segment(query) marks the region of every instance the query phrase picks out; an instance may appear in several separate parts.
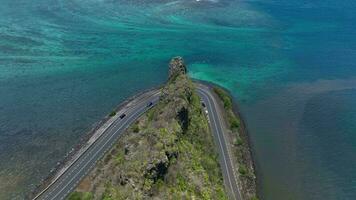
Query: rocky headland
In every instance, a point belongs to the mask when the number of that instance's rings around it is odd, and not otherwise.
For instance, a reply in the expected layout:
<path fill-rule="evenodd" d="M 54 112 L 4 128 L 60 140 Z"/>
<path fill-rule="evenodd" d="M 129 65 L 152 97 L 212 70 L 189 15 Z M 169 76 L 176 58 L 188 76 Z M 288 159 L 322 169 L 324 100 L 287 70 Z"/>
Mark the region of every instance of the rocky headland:
<path fill-rule="evenodd" d="M 121 137 L 116 144 L 97 164 L 94 170 L 84 178 L 74 192 L 70 195 L 69 199 L 185 199 L 228 199 L 225 189 L 222 175 L 218 160 L 218 156 L 209 126 L 207 117 L 203 110 L 200 99 L 196 93 L 194 83 L 186 74 L 187 70 L 182 58 L 178 57 L 172 59 L 169 65 L 168 82 L 161 88 L 161 95 L 159 103 L 136 121 Z M 256 199 L 256 188 L 254 170 L 246 136 L 238 133 L 241 128 L 240 119 L 234 114 L 231 99 L 224 90 L 216 87 L 215 92 L 221 99 L 221 105 L 226 111 L 224 115 L 231 145 L 238 174 L 239 183 L 244 199 Z"/>

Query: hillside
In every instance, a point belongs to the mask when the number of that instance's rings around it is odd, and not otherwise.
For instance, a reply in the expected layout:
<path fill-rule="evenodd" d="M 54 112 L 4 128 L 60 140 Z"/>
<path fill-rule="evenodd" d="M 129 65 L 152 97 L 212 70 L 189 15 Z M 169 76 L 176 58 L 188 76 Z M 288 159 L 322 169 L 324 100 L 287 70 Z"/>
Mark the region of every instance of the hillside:
<path fill-rule="evenodd" d="M 117 142 L 113 149 L 107 153 L 87 177 L 82 180 L 75 192 L 70 195 L 69 199 L 191 199 L 227 199 L 224 189 L 223 181 L 212 136 L 210 132 L 207 119 L 202 109 L 200 100 L 196 93 L 192 82 L 186 75 L 186 69 L 181 58 L 176 58 L 171 61 L 170 66 L 169 80 L 163 88 L 160 102 L 143 116 L 134 124 L 126 132 Z"/>

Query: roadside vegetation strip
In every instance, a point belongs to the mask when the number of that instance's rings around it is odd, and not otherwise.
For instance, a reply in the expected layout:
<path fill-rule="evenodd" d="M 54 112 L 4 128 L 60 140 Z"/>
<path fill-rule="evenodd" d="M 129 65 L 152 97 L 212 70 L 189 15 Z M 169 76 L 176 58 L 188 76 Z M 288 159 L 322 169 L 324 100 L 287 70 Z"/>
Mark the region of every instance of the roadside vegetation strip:
<path fill-rule="evenodd" d="M 217 94 L 223 103 L 225 110 L 227 114 L 228 121 L 231 129 L 238 129 L 240 126 L 240 120 L 237 118 L 233 112 L 233 104 L 232 100 L 230 96 L 227 92 L 222 89 L 218 87 L 213 87 L 213 91 Z"/>
<path fill-rule="evenodd" d="M 109 115 L 111 117 L 115 116 L 116 115 L 116 111 L 112 111 Z"/>

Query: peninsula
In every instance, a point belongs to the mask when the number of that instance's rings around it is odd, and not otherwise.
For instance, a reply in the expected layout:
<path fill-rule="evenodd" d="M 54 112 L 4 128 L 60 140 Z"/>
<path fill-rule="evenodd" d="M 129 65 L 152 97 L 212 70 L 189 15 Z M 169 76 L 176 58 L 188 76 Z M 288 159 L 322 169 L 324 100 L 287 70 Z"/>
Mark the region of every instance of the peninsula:
<path fill-rule="evenodd" d="M 169 77 L 167 82 L 162 88 L 150 91 L 141 98 L 144 100 L 135 102 L 135 109 L 128 108 L 124 112 L 116 110 L 110 114 L 110 118 L 101 132 L 71 163 L 53 180 L 48 185 L 35 199 L 57 198 L 66 197 L 71 200 L 84 199 L 103 199 L 107 200 L 122 199 L 235 199 L 242 200 L 257 199 L 256 186 L 256 180 L 247 135 L 244 131 L 244 125 L 240 119 L 233 111 L 233 103 L 227 92 L 221 88 L 208 84 L 192 81 L 186 73 L 187 69 L 181 57 L 174 57 L 169 64 Z"/>

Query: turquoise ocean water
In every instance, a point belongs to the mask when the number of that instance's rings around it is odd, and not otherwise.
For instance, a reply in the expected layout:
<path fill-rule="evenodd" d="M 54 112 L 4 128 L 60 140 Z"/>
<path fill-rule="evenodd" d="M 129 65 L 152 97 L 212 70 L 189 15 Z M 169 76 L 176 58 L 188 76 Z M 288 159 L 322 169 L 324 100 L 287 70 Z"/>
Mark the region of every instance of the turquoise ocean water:
<path fill-rule="evenodd" d="M 167 76 L 167 63 L 172 56 L 182 55 L 189 64 L 189 72 L 192 77 L 217 83 L 230 90 L 240 105 L 249 129 L 257 166 L 261 197 L 265 199 L 356 199 L 356 22 L 356 1 L 346 0 L 289 0 L 243 0 L 239 1 L 219 0 L 66 0 L 0 0 L 0 199 L 20 199 L 45 177 L 91 127 L 127 97 L 164 82 Z"/>

